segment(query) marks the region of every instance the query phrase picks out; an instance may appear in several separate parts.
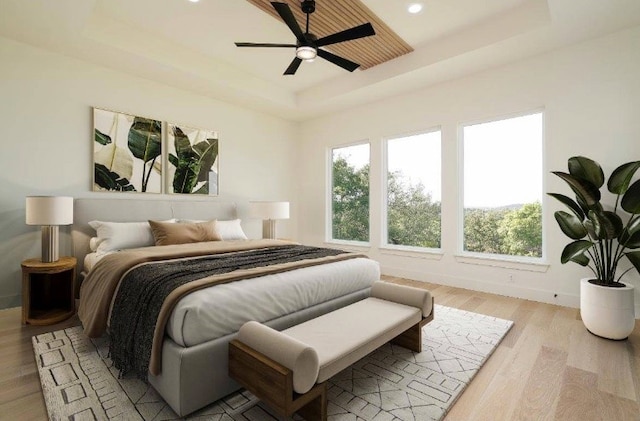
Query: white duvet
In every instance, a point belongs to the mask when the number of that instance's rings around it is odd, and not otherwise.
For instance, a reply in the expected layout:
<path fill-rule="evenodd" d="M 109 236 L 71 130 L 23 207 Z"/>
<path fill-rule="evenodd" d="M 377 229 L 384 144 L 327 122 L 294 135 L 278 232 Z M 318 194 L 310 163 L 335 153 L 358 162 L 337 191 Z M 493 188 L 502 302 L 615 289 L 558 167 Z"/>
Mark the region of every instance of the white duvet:
<path fill-rule="evenodd" d="M 253 320 L 264 322 L 371 286 L 373 282 L 380 279 L 379 263 L 361 257 L 317 266 L 219 285 L 195 292 L 180 300 L 173 312 L 167 325 L 166 332 L 177 344 L 184 346 L 193 346 L 237 331 L 246 321 Z"/>
<path fill-rule="evenodd" d="M 172 313 L 167 324 L 166 332 L 177 344 L 187 347 L 197 345 L 236 332 L 248 319 L 264 322 L 370 287 L 375 281 L 380 279 L 380 271 L 378 262 L 364 258 L 357 258 L 321 265 L 308 267 L 271 275 L 213 286 L 192 293 L 179 301 Z M 85 261 L 84 271 L 88 271 L 101 257 L 91 253 Z"/>

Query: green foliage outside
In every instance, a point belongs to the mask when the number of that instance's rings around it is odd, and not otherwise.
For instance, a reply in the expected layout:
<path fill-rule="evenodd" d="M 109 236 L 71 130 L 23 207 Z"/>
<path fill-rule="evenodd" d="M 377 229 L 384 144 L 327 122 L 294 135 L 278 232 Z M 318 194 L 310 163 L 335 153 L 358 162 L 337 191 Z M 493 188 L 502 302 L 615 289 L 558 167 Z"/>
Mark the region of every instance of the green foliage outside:
<path fill-rule="evenodd" d="M 477 209 L 479 208 L 464 209 L 464 250 L 473 252 L 538 257 L 542 257 L 542 208 L 540 202 L 523 204 L 520 208 Z M 420 182 L 414 185 L 404 178 L 401 172 L 393 172 L 388 175 L 388 240 L 390 244 L 431 248 L 441 248 L 441 203 L 433 201 L 431 196 Z M 344 157 L 338 157 L 333 161 L 332 222 L 332 239 L 368 242 L 369 238 L 369 165 L 357 169 L 350 165 Z"/>
<path fill-rule="evenodd" d="M 518 208 L 469 208 L 464 210 L 464 250 L 474 252 L 521 256 L 542 257 L 542 205 L 538 202 L 525 204 Z"/>
<path fill-rule="evenodd" d="M 348 163 L 344 157 L 338 156 L 333 162 L 332 213 L 332 239 L 369 242 L 369 165 L 356 169 Z"/>
<path fill-rule="evenodd" d="M 433 202 L 431 195 L 421 182 L 415 185 L 405 180 L 401 172 L 388 173 L 388 196 L 387 200 L 388 240 L 389 244 L 431 248 L 440 248 L 441 242 L 441 207 L 440 202 Z"/>

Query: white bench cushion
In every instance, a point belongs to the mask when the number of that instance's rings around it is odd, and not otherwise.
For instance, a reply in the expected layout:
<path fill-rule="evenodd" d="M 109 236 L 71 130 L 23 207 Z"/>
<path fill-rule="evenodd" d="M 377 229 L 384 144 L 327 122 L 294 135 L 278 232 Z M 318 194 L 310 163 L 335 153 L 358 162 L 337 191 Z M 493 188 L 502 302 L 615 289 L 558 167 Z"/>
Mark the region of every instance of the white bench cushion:
<path fill-rule="evenodd" d="M 385 300 L 407 305 L 421 309 L 423 317 L 427 317 L 432 313 L 433 305 L 432 297 L 430 291 L 424 289 L 402 285 L 399 285 L 386 282 L 377 281 L 372 285 L 371 297 L 381 298 Z"/>
<path fill-rule="evenodd" d="M 269 355 L 271 359 L 291 369 L 293 373 L 293 387 L 296 392 L 301 393 L 305 393 L 312 388 L 316 381 L 318 375 L 319 365 L 318 355 L 315 350 L 308 345 L 297 340 L 260 323 L 251 321 L 244 324 L 239 331 L 237 339 L 252 348 L 261 350 L 265 355 Z"/>
<path fill-rule="evenodd" d="M 317 382 L 323 382 L 375 350 L 412 326 L 418 323 L 422 318 L 422 309 L 377 298 L 372 297 L 345 307 L 285 330 L 282 333 L 307 345 L 316 350 L 320 367 Z"/>

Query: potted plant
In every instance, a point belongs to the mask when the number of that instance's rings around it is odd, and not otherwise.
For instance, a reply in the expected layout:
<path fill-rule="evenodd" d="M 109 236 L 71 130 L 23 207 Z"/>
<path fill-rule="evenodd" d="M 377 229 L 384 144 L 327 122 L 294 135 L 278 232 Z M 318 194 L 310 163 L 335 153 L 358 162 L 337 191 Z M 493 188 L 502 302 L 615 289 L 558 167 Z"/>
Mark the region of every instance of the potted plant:
<path fill-rule="evenodd" d="M 561 261 L 564 264 L 570 261 L 591 269 L 595 278 L 581 279 L 580 296 L 580 309 L 583 322 L 591 333 L 608 339 L 625 339 L 634 330 L 635 318 L 633 285 L 622 283 L 621 278 L 630 271 L 640 272 L 640 209 L 640 179 L 630 184 L 636 172 L 640 167 L 640 160 L 621 165 L 612 172 L 607 182 L 607 190 L 615 196 L 615 205 L 601 204 L 602 195 L 600 190 L 605 181 L 603 170 L 597 162 L 585 157 L 578 156 L 568 159 L 568 173 L 556 171 L 552 172 L 567 183 L 575 195 L 576 201 L 562 194 L 548 193 L 566 206 L 571 212 L 557 211 L 554 215 L 562 232 L 573 240 L 562 250 Z M 621 267 L 627 259 L 632 265 L 625 269 Z"/>

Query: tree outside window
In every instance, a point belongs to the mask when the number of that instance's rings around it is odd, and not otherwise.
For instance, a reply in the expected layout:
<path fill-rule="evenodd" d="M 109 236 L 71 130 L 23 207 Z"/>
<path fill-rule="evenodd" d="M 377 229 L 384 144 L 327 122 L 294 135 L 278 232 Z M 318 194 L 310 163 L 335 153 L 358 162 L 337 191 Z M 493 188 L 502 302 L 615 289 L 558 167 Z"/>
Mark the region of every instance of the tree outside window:
<path fill-rule="evenodd" d="M 369 242 L 369 143 L 332 149 L 332 184 L 331 193 L 332 227 L 331 231 L 333 240 L 339 240 L 365 242 Z"/>

